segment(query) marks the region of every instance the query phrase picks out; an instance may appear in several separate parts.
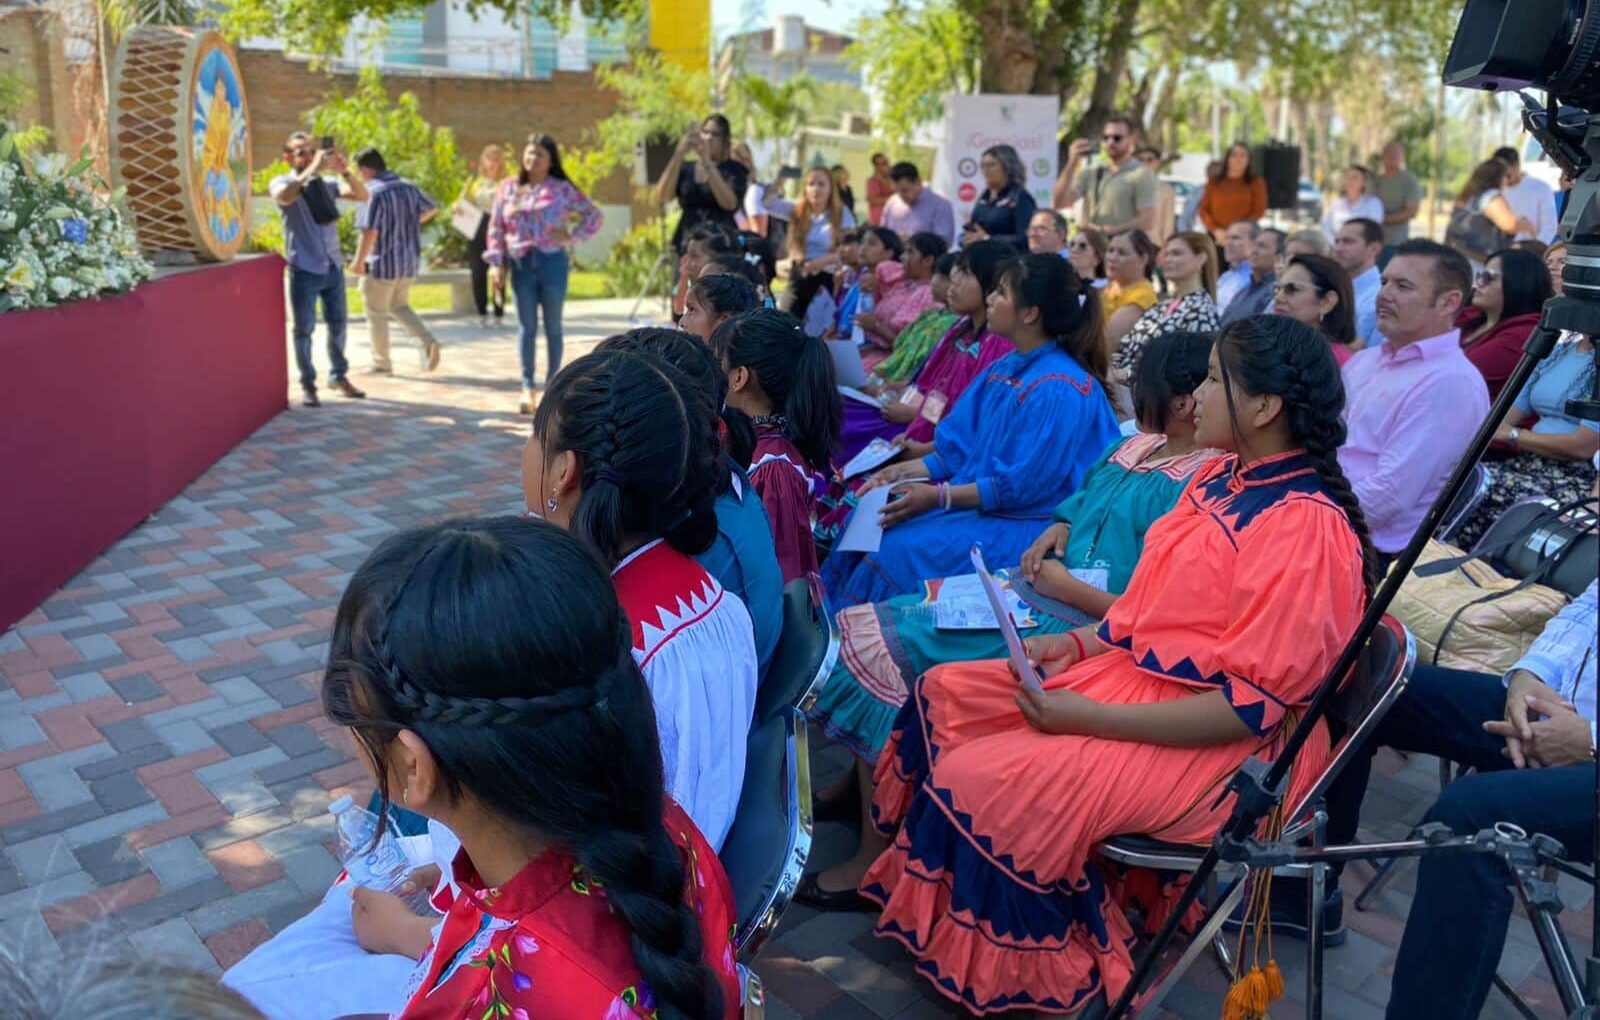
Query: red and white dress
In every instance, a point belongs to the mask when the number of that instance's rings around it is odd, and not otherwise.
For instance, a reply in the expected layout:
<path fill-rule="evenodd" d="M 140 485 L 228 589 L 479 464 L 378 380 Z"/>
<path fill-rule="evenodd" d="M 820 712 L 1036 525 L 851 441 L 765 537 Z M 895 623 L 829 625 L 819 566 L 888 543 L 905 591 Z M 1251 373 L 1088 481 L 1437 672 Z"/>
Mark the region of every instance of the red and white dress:
<path fill-rule="evenodd" d="M 621 605 L 633 625 L 633 652 L 652 695 L 668 792 L 692 818 L 713 849 L 720 849 L 732 822 L 741 791 L 746 755 L 746 743 L 754 712 L 758 667 L 751 620 L 747 608 L 696 561 L 659 539 L 629 554 L 612 572 Z"/>

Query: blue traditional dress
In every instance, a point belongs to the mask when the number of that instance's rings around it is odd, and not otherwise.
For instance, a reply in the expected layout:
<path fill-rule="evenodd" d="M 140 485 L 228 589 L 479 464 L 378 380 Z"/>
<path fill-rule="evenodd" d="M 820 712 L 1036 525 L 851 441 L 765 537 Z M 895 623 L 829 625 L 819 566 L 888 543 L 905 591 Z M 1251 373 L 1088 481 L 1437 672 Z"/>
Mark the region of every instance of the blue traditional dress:
<path fill-rule="evenodd" d="M 851 607 L 838 613 L 842 653 L 808 715 L 832 740 L 843 744 L 868 764 L 875 763 L 912 684 L 921 673 L 944 663 L 1004 658 L 1007 652 L 999 630 L 941 630 L 936 627 L 937 580 L 928 580 L 924 590 L 872 604 Z M 1053 518 L 1070 526 L 1062 563 L 1069 569 L 1105 570 L 1105 590 L 1117 595 L 1124 591 L 1142 550 L 1146 530 L 1173 506 L 1193 473 L 1222 453 L 1206 448 L 1175 456 L 1165 454 L 1166 436 L 1144 433 L 1116 440 L 1085 477 L 1082 487 L 1057 507 Z M 1035 626 L 1023 631 L 1027 638 L 1059 633 L 1093 622 L 1087 614 L 1018 584 L 1016 593 L 1029 605 Z"/>
<path fill-rule="evenodd" d="M 1059 502 L 1076 490 L 1091 465 L 1118 434 L 1117 421 L 1100 383 L 1058 344 L 1049 343 L 1028 353 L 1014 352 L 994 363 L 961 396 L 934 432 L 935 451 L 924 458 L 933 481 L 977 485 L 981 508 L 929 512 L 887 529 L 877 553 L 833 553 L 822 568 L 831 606 L 836 609 L 917 591 L 923 580 L 971 572 L 969 552 L 973 543 L 982 543 L 990 564 L 1016 564 Z"/>

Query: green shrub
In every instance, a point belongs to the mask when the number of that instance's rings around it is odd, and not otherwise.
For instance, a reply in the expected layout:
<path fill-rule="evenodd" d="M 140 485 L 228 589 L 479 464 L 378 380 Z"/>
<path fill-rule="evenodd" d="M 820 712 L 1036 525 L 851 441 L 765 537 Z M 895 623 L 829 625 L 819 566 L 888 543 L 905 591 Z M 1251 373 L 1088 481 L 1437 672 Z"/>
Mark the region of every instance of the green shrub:
<path fill-rule="evenodd" d="M 670 239 L 679 215 L 674 211 L 668 215 L 664 226 L 660 219 L 650 219 L 634 226 L 614 245 L 602 270 L 605 275 L 605 292 L 609 297 L 631 297 L 639 294 L 649 280 L 651 272 L 663 251 L 663 237 Z M 650 291 L 651 295 L 659 295 L 672 288 L 676 271 L 674 262 L 672 270 L 663 275 L 658 275 Z"/>

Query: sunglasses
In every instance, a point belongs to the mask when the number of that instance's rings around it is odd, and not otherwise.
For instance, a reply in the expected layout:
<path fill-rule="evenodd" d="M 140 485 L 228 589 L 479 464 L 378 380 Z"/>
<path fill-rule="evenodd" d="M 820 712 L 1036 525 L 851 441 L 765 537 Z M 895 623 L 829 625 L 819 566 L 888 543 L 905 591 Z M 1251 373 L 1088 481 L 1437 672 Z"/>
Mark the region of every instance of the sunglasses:
<path fill-rule="evenodd" d="M 1292 297 L 1304 293 L 1315 293 L 1317 288 L 1291 281 L 1274 285 L 1274 293 Z"/>
<path fill-rule="evenodd" d="M 1077 240 L 1072 240 L 1067 245 L 1068 249 L 1075 251 L 1085 251 L 1090 250 L 1092 246 L 1087 241 Z"/>
<path fill-rule="evenodd" d="M 1476 278 L 1477 285 L 1481 287 L 1486 287 L 1492 284 L 1502 276 L 1499 271 L 1485 269 L 1478 272 Z"/>
<path fill-rule="evenodd" d="M 1106 142 L 1115 143 L 1120 143 L 1127 136 L 1120 134 L 1107 133 L 1102 135 L 1102 140 Z"/>

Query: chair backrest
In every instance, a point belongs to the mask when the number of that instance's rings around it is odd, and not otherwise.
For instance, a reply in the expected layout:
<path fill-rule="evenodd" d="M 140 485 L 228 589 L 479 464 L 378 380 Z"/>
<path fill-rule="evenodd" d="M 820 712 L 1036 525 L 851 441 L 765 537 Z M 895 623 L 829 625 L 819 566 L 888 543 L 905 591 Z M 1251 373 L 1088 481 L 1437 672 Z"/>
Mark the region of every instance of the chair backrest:
<path fill-rule="evenodd" d="M 1474 465 L 1472 476 L 1446 511 L 1436 535 L 1442 541 L 1447 541 L 1454 536 L 1472 513 L 1486 497 L 1493 481 L 1491 471 L 1481 462 Z"/>
<path fill-rule="evenodd" d="M 779 640 L 766 675 L 758 688 L 754 721 L 758 725 L 772 718 L 784 707 L 800 707 L 832 669 L 838 655 L 839 636 L 831 615 L 826 610 L 820 581 L 814 576 L 792 580 L 784 589 L 783 618 Z"/>
<path fill-rule="evenodd" d="M 1343 769 L 1361 749 L 1405 688 L 1416 664 L 1416 640 L 1395 618 L 1385 615 L 1356 664 L 1336 695 L 1329 712 L 1330 731 L 1335 734 L 1333 752 L 1325 769 L 1305 795 L 1285 817 L 1299 823 L 1305 812 L 1319 801 Z"/>
<path fill-rule="evenodd" d="M 800 882 L 810 852 L 812 837 L 811 800 L 807 738 L 803 717 L 794 708 L 784 708 L 775 717 L 755 727 L 748 738 L 746 771 L 736 814 L 719 855 L 733 892 L 739 916 L 734 948 L 742 961 L 752 960 L 776 926 Z"/>

